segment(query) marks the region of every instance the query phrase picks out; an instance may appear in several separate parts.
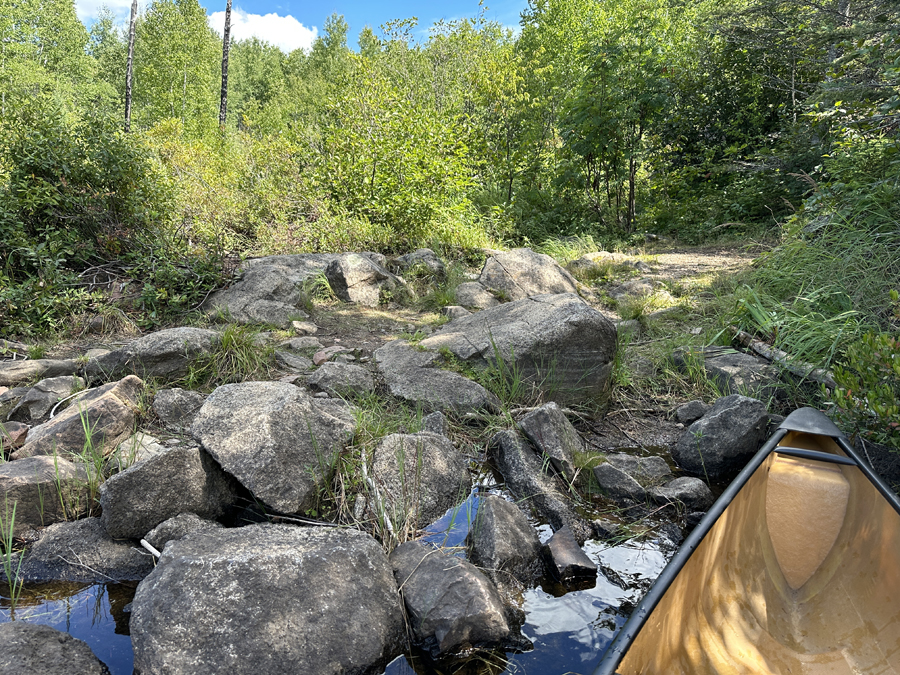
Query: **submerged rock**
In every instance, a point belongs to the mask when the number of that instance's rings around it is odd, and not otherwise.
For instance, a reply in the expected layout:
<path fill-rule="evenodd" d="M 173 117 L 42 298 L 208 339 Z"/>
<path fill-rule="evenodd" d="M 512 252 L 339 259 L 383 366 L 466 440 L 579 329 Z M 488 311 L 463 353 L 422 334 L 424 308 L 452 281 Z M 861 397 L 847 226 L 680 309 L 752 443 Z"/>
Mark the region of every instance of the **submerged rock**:
<path fill-rule="evenodd" d="M 135 596 L 130 627 L 135 658 L 135 672 L 156 675 L 225 672 L 235 675 L 328 675 L 374 673 L 402 649 L 404 630 L 400 600 L 389 564 L 379 544 L 367 534 L 347 529 L 304 528 L 266 524 L 191 534 L 166 546 L 154 572 L 141 583 Z"/>
<path fill-rule="evenodd" d="M 570 528 L 564 527 L 554 533 L 543 549 L 547 563 L 556 579 L 563 583 L 573 582 L 588 581 L 596 579 L 598 571 L 596 565 L 583 551 L 576 540 Z"/>

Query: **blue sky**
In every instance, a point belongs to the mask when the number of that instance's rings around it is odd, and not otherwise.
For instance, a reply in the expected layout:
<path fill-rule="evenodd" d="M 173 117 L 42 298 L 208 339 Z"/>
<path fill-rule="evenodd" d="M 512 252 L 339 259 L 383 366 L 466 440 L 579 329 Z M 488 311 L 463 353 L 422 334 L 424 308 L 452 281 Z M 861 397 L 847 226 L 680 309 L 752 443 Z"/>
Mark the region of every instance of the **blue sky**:
<path fill-rule="evenodd" d="M 297 48 L 308 48 L 317 35 L 321 34 L 325 20 L 332 13 L 342 14 L 349 25 L 349 44 L 354 48 L 360 31 L 366 24 L 377 30 L 380 25 L 390 20 L 416 16 L 419 21 L 420 36 L 426 36 L 428 27 L 440 19 L 452 19 L 476 16 L 480 10 L 478 0 L 447 0 L 439 2 L 424 0 L 319 0 L 313 3 L 306 0 L 233 0 L 232 33 L 235 38 L 244 39 L 253 35 L 277 45 L 287 51 Z M 527 0 L 485 0 L 487 18 L 511 27 L 517 27 L 520 13 L 527 7 Z M 121 21 L 126 22 L 130 7 L 130 0 L 75 0 L 79 17 L 89 26 L 102 4 L 109 6 Z M 225 0 L 199 0 L 210 16 L 210 24 L 220 32 L 224 21 Z M 139 0 L 139 7 L 144 8 L 148 0 Z"/>

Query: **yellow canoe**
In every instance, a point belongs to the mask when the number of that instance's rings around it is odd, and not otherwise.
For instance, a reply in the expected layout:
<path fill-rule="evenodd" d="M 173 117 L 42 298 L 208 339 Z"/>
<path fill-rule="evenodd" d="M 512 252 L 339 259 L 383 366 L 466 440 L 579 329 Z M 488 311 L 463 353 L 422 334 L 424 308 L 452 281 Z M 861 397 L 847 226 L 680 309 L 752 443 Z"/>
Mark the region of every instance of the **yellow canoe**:
<path fill-rule="evenodd" d="M 804 408 L 789 415 L 770 439 L 721 496 L 685 542 L 611 644 L 593 675 L 730 675 L 745 674 L 860 675 L 900 675 L 900 500 L 857 454 L 834 424 L 818 410 Z"/>

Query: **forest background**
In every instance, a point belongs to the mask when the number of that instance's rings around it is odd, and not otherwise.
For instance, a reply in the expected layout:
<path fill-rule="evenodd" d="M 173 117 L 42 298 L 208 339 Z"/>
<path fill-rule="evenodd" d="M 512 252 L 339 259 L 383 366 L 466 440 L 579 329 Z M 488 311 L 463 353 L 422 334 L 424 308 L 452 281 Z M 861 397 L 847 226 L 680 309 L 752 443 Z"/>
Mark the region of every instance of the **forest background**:
<path fill-rule="evenodd" d="M 720 240 L 766 240 L 772 248 L 736 295 L 734 320 L 824 366 L 842 361 L 867 388 L 885 387 L 881 412 L 895 433 L 900 426 L 900 349 L 896 338 L 900 265 L 900 4 L 884 0 L 531 0 L 516 32 L 480 17 L 436 23 L 423 41 L 413 18 L 360 32 L 352 48 L 344 18 L 332 15 L 310 51 L 286 52 L 257 39 L 230 42 L 227 118 L 219 125 L 222 45 L 197 0 L 153 0 L 136 19 L 132 130 L 123 132 L 127 38 L 107 10 L 88 30 L 77 18 L 73 0 L 0 0 L 0 333 L 10 336 L 61 330 L 71 315 L 106 301 L 83 281 L 86 270 L 111 269 L 141 289 L 132 309 L 144 327 L 164 323 L 196 307 L 211 287 L 223 281 L 234 257 L 262 254 L 362 250 L 401 252 L 428 245 L 451 258 L 476 260 L 483 248 L 584 241 L 611 249 L 638 244 L 649 231 L 692 245 Z"/>

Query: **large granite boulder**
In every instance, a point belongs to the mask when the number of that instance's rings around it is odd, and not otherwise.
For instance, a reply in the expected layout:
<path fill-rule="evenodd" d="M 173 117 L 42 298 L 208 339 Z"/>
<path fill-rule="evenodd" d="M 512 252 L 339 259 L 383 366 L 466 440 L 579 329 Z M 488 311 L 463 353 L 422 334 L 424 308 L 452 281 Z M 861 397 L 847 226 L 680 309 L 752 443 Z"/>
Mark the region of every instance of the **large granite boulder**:
<path fill-rule="evenodd" d="M 237 485 L 207 453 L 199 448 L 177 447 L 153 456 L 111 477 L 100 486 L 101 521 L 108 534 L 114 538 L 140 538 L 164 521 L 184 512 L 191 512 L 206 519 L 215 519 L 223 516 L 236 500 Z"/>
<path fill-rule="evenodd" d="M 737 473 L 755 453 L 768 436 L 768 413 L 762 401 L 735 394 L 719 399 L 703 417 L 692 424 L 682 434 L 671 454 L 678 465 L 687 472 L 711 480 L 729 477 Z"/>
<path fill-rule="evenodd" d="M 469 533 L 468 538 L 471 562 L 481 568 L 495 583 L 506 584 L 512 579 L 526 585 L 532 584 L 541 573 L 540 556 L 541 545 L 536 532 L 520 509 L 515 505 L 496 495 L 486 495 L 481 499 L 475 523 Z"/>
<path fill-rule="evenodd" d="M 494 586 L 475 566 L 459 558 L 447 556 L 439 549 L 432 549 L 415 542 L 407 542 L 397 547 L 389 557 L 396 581 L 402 592 L 412 630 L 424 647 L 434 653 L 451 653 L 464 647 L 479 646 L 498 646 L 511 632 L 505 614 L 502 599 Z"/>
<path fill-rule="evenodd" d="M 20 571 L 20 578 L 27 582 L 64 581 L 87 583 L 101 583 L 112 581 L 141 580 L 153 570 L 153 556 L 134 542 L 126 541 L 116 541 L 108 535 L 98 518 L 88 518 L 77 521 L 56 523 L 46 528 L 41 537 L 26 553 Z"/>
<path fill-rule="evenodd" d="M 80 516 L 87 510 L 89 497 L 87 474 L 84 469 L 60 457 L 37 456 L 0 464 L 0 529 L 4 530 L 11 519 L 13 506 L 15 505 L 14 536 L 27 539 L 33 539 L 37 529 L 51 524 Z"/>
<path fill-rule="evenodd" d="M 193 422 L 192 434 L 222 467 L 269 507 L 284 513 L 297 513 L 314 506 L 319 488 L 331 477 L 338 454 L 354 433 L 355 421 L 348 407 L 339 401 L 314 399 L 301 388 L 282 382 L 246 382 L 221 386 L 208 397 Z"/>
<path fill-rule="evenodd" d="M 287 328 L 293 319 L 306 316 L 302 309 L 306 299 L 303 289 L 304 282 L 323 273 L 328 264 L 337 258 L 338 254 L 302 254 L 298 255 L 279 255 L 247 260 L 243 263 L 240 276 L 230 287 L 212 294 L 203 305 L 204 309 L 212 315 L 223 311 L 231 321 L 244 324 L 262 323 Z"/>
<path fill-rule="evenodd" d="M 29 623 L 22 621 L 14 621 L 0 624 L 0 644 L 4 645 L 0 653 L 0 673 L 7 675 L 109 675 L 109 669 L 94 654 L 88 645 L 68 634 L 46 625 Z"/>
<path fill-rule="evenodd" d="M 325 270 L 325 275 L 332 290 L 340 300 L 375 307 L 385 299 L 387 294 L 391 294 L 405 289 L 405 283 L 369 256 L 357 253 L 347 253 L 340 255 L 328 264 Z"/>
<path fill-rule="evenodd" d="M 75 375 L 80 366 L 75 360 L 29 359 L 30 360 L 0 361 L 0 386 L 14 387 L 25 384 L 40 378 L 50 378 Z"/>
<path fill-rule="evenodd" d="M 375 449 L 372 470 L 372 477 L 379 492 L 382 503 L 393 523 L 401 527 L 407 523 L 423 527 L 442 516 L 447 510 L 461 502 L 469 493 L 471 481 L 464 458 L 447 437 L 427 432 L 415 434 L 392 434 L 383 438 Z"/>
<path fill-rule="evenodd" d="M 131 436 L 135 422 L 135 412 L 145 383 L 137 377 L 130 375 L 117 382 L 110 383 L 88 391 L 71 402 L 68 407 L 49 421 L 30 430 L 26 444 L 11 455 L 12 460 L 38 455 L 78 455 L 84 452 L 89 435 L 93 453 L 108 455 L 123 441 Z"/>
<path fill-rule="evenodd" d="M 537 295 L 570 293 L 577 294 L 578 290 L 576 280 L 552 258 L 548 255 L 537 253 L 527 248 L 522 248 L 504 252 L 497 252 L 486 260 L 479 278 L 481 285 L 496 296 L 506 300 L 519 300 Z"/>
<path fill-rule="evenodd" d="M 616 349 L 616 330 L 611 321 L 585 303 L 575 294 L 536 296 L 506 304 L 455 320 L 433 335 L 419 343 L 420 348 L 428 350 L 449 350 L 456 358 L 477 368 L 484 368 L 500 359 L 525 383 L 531 385 L 549 399 L 562 403 L 598 396 L 606 389 Z"/>
<path fill-rule="evenodd" d="M 211 352 L 220 340 L 220 335 L 216 331 L 192 327 L 179 327 L 158 331 L 137 339 L 125 346 L 89 360 L 84 368 L 85 377 L 109 380 L 131 374 L 135 374 L 141 377 L 177 378 L 185 374 L 194 360 Z"/>
<path fill-rule="evenodd" d="M 498 398 L 479 384 L 457 373 L 436 367 L 443 361 L 438 353 L 418 350 L 404 341 L 395 340 L 381 347 L 374 354 L 378 369 L 382 373 L 391 395 L 420 407 L 427 411 L 466 413 L 484 410 L 495 412 L 499 410 L 501 405 Z"/>
<path fill-rule="evenodd" d="M 74 376 L 61 376 L 41 380 L 33 386 L 29 390 L 9 413 L 7 419 L 32 424 L 37 424 L 48 418 L 53 408 L 59 404 L 61 400 L 71 395 L 76 389 L 84 386 L 84 382 L 81 378 Z"/>
<path fill-rule="evenodd" d="M 303 528 L 267 524 L 195 533 L 167 545 L 154 571 L 141 583 L 135 596 L 130 626 L 135 659 L 135 672 L 145 675 L 224 672 L 234 675 L 329 675 L 374 673 L 402 649 L 404 626 L 400 600 L 390 567 L 380 545 L 367 534 L 347 529 Z"/>

